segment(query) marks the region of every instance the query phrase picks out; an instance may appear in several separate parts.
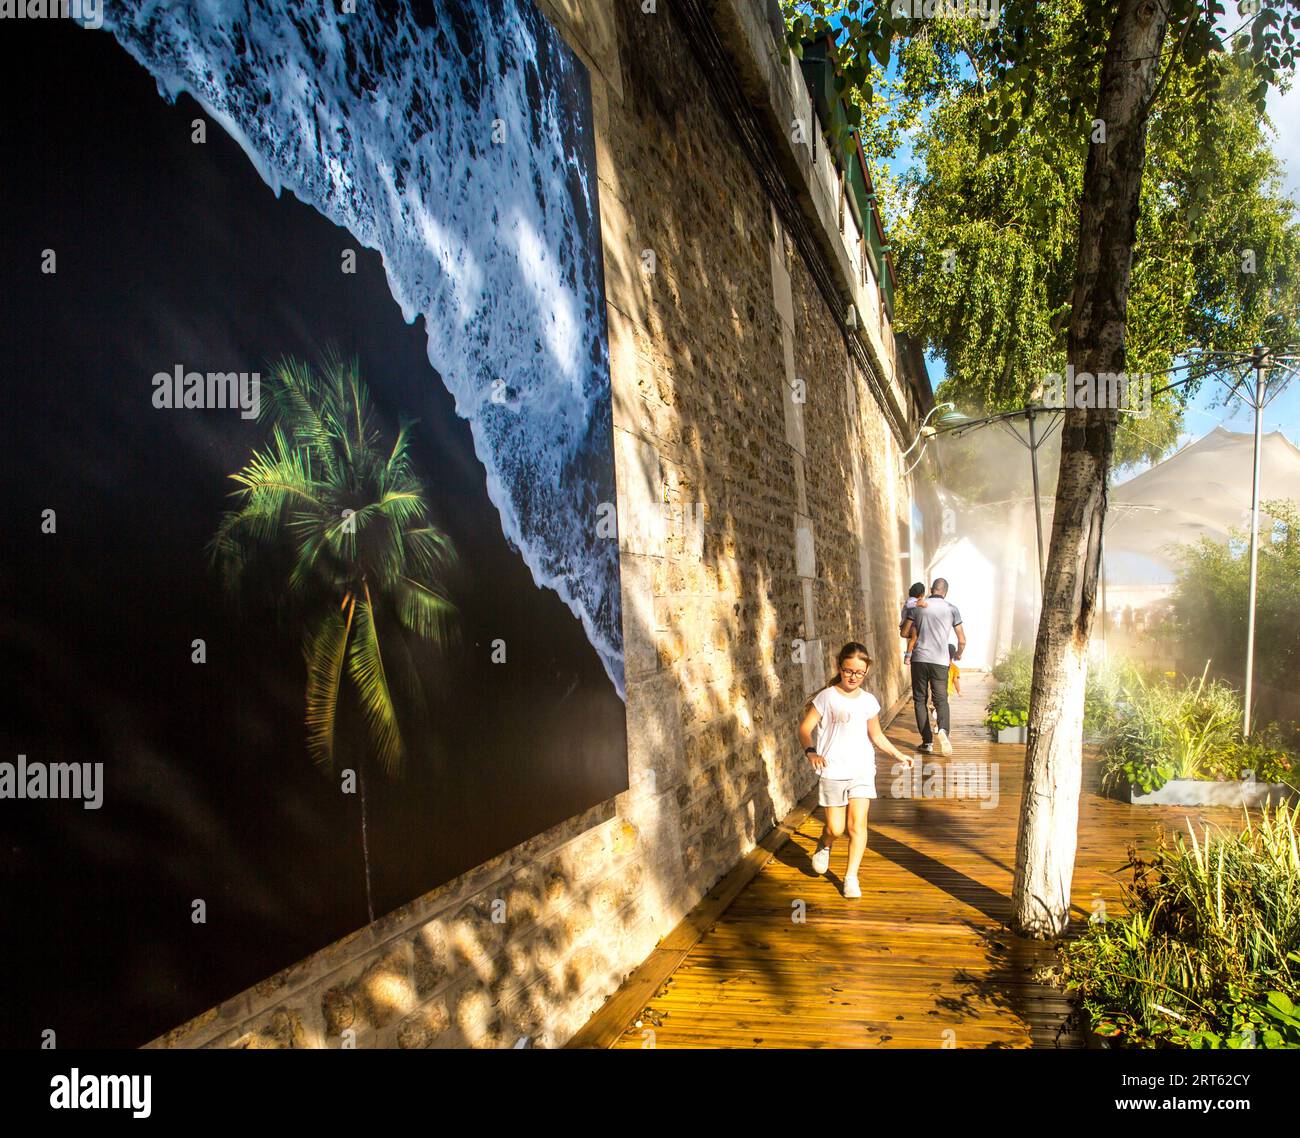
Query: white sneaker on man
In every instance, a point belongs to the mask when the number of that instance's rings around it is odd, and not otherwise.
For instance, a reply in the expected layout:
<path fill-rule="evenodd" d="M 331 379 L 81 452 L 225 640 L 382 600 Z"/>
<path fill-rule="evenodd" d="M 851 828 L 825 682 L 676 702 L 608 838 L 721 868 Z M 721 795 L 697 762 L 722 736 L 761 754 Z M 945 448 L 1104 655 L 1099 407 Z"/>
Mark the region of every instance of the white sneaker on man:
<path fill-rule="evenodd" d="M 859 899 L 862 895 L 858 879 L 855 875 L 854 877 L 846 877 L 844 881 L 843 896 L 847 899 Z"/>
<path fill-rule="evenodd" d="M 941 729 L 939 729 L 936 734 L 941 752 L 944 756 L 948 756 L 952 754 L 952 745 L 947 732 Z"/>
<path fill-rule="evenodd" d="M 829 870 L 830 852 L 830 847 L 819 846 L 812 856 L 811 861 L 814 872 L 819 875 L 823 875 Z"/>
<path fill-rule="evenodd" d="M 917 748 L 917 752 L 924 754 L 933 754 L 933 745 L 930 743 L 921 743 Z"/>

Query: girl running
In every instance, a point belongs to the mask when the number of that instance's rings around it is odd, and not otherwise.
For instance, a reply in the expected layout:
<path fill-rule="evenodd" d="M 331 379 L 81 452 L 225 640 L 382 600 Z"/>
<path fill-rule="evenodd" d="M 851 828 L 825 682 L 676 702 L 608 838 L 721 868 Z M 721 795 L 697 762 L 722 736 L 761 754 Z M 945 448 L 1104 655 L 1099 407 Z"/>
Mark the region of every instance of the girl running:
<path fill-rule="evenodd" d="M 842 894 L 847 898 L 861 898 L 858 871 L 866 847 L 869 800 L 875 797 L 875 748 L 879 748 L 910 769 L 913 760 L 899 752 L 885 736 L 879 724 L 880 706 L 876 698 L 862 687 L 872 662 L 865 646 L 851 641 L 836 654 L 837 673 L 829 685 L 818 692 L 806 707 L 799 728 L 799 737 L 812 765 L 819 773 L 819 802 L 825 812 L 824 829 L 811 864 L 818 875 L 828 872 L 832 842 L 849 830 L 849 852 Z M 814 746 L 813 729 L 818 732 Z"/>

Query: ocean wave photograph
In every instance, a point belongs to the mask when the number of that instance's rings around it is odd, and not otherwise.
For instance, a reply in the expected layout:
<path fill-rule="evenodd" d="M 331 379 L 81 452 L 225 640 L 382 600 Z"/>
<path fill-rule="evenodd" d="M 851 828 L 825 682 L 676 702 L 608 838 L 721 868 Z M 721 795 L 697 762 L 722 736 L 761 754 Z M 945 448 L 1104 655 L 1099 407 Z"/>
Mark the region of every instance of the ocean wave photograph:
<path fill-rule="evenodd" d="M 8 490 L 31 533 L 5 555 L 3 626 L 15 677 L 3 749 L 30 764 L 102 764 L 101 806 L 33 798 L 5 803 L 6 912 L 44 935 L 8 945 L 9 972 L 31 981 L 10 993 L 2 1042 L 28 1048 L 51 1028 L 62 1046 L 137 1046 L 513 847 L 627 789 L 626 732 L 609 365 L 591 97 L 585 66 L 529 0 L 392 0 L 345 15 L 317 4 L 123 1 L 104 8 L 102 28 L 35 19 L 6 28 L 1 122 L 8 153 L 23 156 L 1 188 L 5 264 L 30 264 L 33 285 L 0 298 L 10 406 L 1 427 Z"/>

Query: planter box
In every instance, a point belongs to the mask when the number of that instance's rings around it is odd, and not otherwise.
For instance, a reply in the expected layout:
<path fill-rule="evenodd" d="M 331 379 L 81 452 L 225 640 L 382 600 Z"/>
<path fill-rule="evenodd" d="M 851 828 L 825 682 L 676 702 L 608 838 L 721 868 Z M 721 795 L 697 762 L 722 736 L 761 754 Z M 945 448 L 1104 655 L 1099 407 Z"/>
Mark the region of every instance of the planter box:
<path fill-rule="evenodd" d="M 1027 726 L 1022 726 L 997 729 L 989 728 L 992 741 L 1000 743 L 1023 744 L 1027 743 Z"/>
<path fill-rule="evenodd" d="M 1144 795 L 1136 787 L 1128 786 L 1128 800 L 1135 805 L 1157 805 L 1259 807 L 1278 804 L 1296 797 L 1296 792 L 1285 784 L 1273 784 L 1254 781 L 1212 781 L 1185 779 L 1172 779 L 1159 789 Z"/>

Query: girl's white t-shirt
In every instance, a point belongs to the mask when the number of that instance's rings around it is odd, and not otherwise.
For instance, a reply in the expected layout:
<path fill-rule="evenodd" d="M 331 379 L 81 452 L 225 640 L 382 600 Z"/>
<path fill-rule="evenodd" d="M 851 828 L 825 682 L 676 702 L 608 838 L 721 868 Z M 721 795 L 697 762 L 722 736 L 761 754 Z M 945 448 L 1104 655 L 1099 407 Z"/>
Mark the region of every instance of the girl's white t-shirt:
<path fill-rule="evenodd" d="M 874 750 L 868 730 L 871 719 L 880 713 L 880 705 L 872 694 L 864 690 L 852 697 L 845 695 L 832 685 L 820 691 L 811 701 L 820 716 L 814 743 L 817 753 L 827 760 L 820 774 L 828 780 L 874 780 L 875 769 Z"/>

